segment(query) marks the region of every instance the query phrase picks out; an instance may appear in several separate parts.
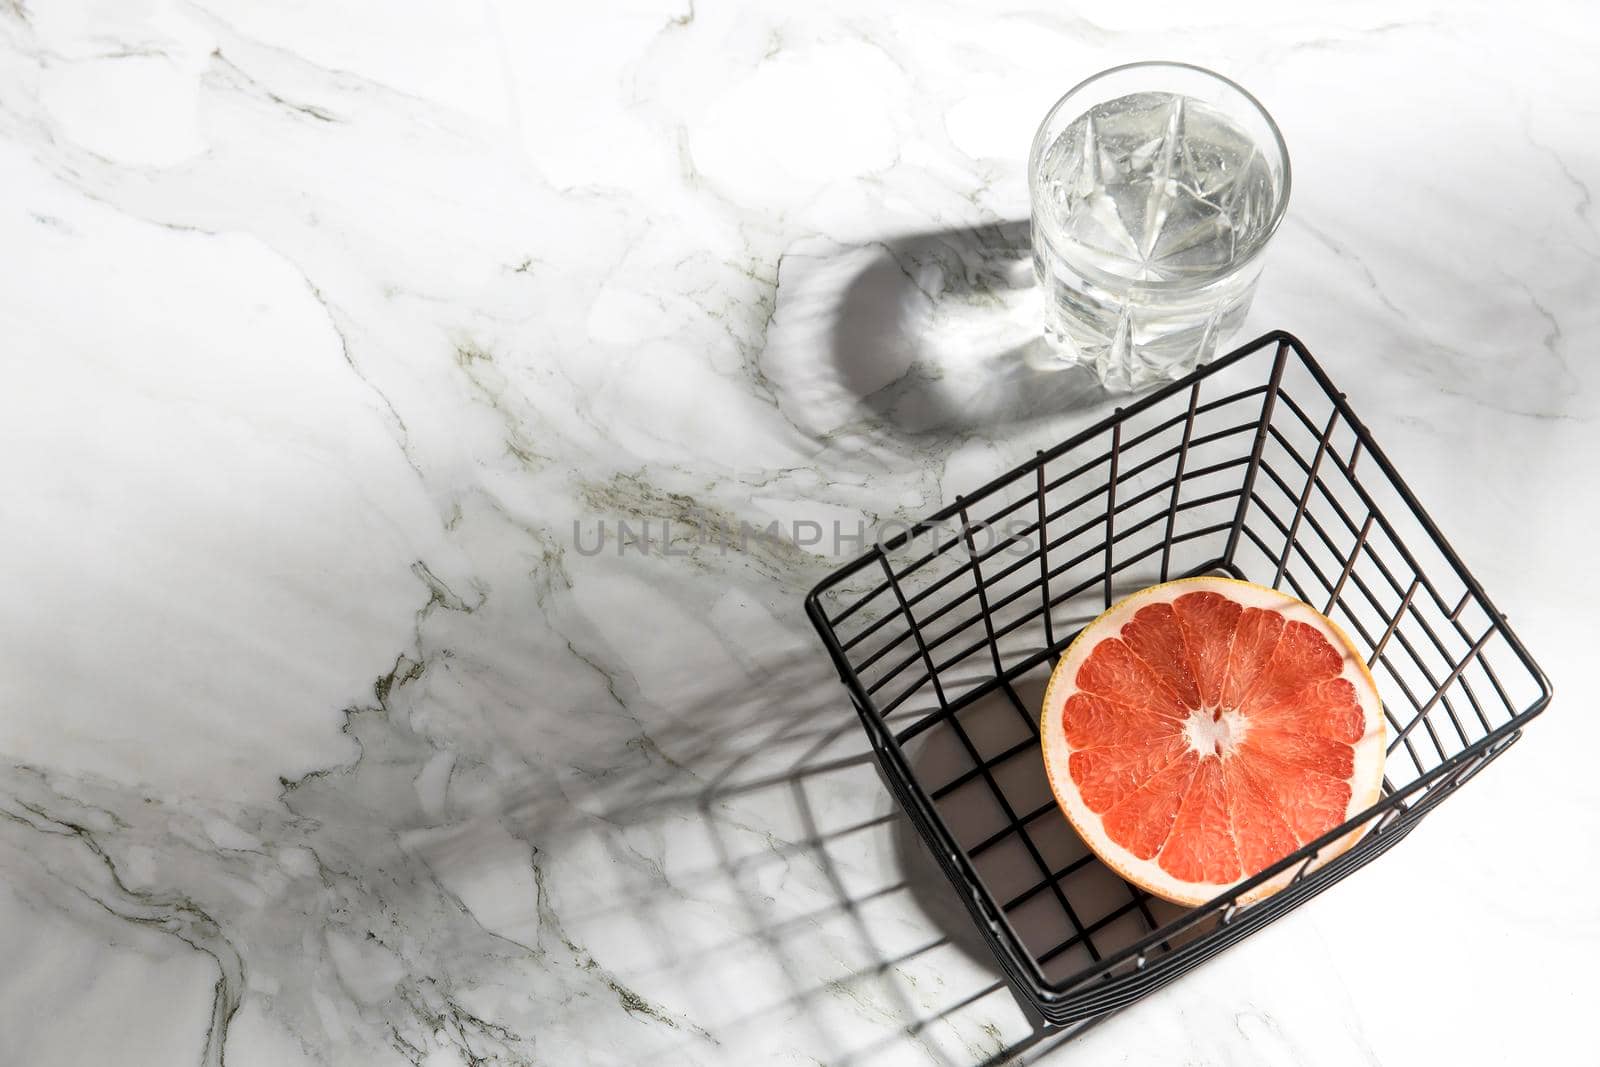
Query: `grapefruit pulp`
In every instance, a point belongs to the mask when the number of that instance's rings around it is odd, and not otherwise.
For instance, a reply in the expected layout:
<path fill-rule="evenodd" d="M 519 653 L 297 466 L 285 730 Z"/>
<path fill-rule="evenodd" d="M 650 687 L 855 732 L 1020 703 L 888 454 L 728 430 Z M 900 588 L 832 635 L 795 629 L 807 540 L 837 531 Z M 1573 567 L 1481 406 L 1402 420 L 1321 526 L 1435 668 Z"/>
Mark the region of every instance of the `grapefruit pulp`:
<path fill-rule="evenodd" d="M 1088 846 L 1121 877 L 1167 900 L 1190 905 L 1204 902 L 1337 826 L 1377 801 L 1383 776 L 1385 726 L 1375 682 L 1342 630 L 1308 605 L 1276 590 L 1233 579 L 1202 577 L 1149 587 L 1116 604 L 1083 630 L 1058 662 L 1045 694 L 1040 732 L 1046 769 L 1058 805 Z M 1287 884 L 1291 871 L 1256 888 L 1240 901 L 1262 898 Z M 1321 850 L 1319 866 L 1354 844 L 1359 831 Z"/>

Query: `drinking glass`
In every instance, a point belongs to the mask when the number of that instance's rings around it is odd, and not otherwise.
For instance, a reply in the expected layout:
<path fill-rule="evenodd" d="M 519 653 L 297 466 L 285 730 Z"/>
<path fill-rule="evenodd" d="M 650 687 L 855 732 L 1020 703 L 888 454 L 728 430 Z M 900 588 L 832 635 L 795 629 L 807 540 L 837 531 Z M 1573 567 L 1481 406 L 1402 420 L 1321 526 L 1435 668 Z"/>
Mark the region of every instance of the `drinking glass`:
<path fill-rule="evenodd" d="M 1290 189 L 1290 163 L 1281 134 L 1270 114 L 1246 90 L 1214 72 L 1182 63 L 1144 62 L 1113 68 L 1080 82 L 1053 106 L 1033 139 L 1029 165 L 1033 258 L 1038 280 L 1045 293 L 1045 332 L 1062 358 L 1091 366 L 1108 389 L 1129 390 L 1181 376 L 1214 355 L 1219 344 L 1243 323 L 1261 270 L 1263 252 L 1284 216 Z"/>

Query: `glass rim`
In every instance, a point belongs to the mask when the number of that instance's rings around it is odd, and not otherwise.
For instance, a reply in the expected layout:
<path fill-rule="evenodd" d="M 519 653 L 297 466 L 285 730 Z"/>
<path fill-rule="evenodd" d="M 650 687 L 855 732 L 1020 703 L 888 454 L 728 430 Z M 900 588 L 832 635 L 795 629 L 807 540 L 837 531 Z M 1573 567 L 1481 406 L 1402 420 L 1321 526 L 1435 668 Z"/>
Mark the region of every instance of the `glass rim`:
<path fill-rule="evenodd" d="M 1140 60 L 1103 69 L 1078 82 L 1059 97 L 1046 112 L 1034 135 L 1028 159 L 1028 175 L 1030 216 L 1036 214 L 1035 189 L 1039 162 L 1045 148 L 1045 131 L 1066 102 L 1081 91 L 1110 76 L 1136 70 L 1158 68 L 1188 71 L 1215 81 L 1238 95 L 1265 123 L 1282 165 L 1281 185 L 1271 218 L 1261 239 L 1249 253 L 1229 265 L 1226 271 L 1195 279 L 1185 278 L 1131 282 L 1087 264 L 1074 263 L 1075 267 L 1089 274 L 1106 278 L 1118 286 L 1148 290 L 1200 289 L 1230 277 L 1256 260 L 1270 243 L 1285 216 L 1292 188 L 1292 167 L 1289 153 L 1280 128 L 1271 114 L 1257 98 L 1242 86 L 1224 75 L 1199 65 L 1175 60 Z"/>

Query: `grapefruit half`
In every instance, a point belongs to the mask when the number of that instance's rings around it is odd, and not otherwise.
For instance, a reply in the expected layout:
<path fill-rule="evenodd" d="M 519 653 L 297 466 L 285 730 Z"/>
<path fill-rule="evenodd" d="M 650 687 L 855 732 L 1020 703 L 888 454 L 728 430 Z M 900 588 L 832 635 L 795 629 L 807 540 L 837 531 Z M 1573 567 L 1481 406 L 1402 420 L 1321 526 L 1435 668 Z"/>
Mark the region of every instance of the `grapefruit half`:
<path fill-rule="evenodd" d="M 1338 627 L 1305 603 L 1278 591 L 1234 579 L 1205 577 L 1170 582 L 1140 591 L 1115 605 L 1083 630 L 1062 656 L 1046 689 L 1040 730 L 1046 770 L 1058 805 L 1087 845 L 1122 878 L 1176 904 L 1200 904 L 1337 826 L 1377 801 L 1382 781 L 1386 730 L 1376 686 L 1361 657 Z M 1241 902 L 1266 896 L 1288 883 L 1292 870 L 1243 896 Z M 1316 863 L 1325 863 L 1355 843 L 1359 830 L 1323 850 Z"/>

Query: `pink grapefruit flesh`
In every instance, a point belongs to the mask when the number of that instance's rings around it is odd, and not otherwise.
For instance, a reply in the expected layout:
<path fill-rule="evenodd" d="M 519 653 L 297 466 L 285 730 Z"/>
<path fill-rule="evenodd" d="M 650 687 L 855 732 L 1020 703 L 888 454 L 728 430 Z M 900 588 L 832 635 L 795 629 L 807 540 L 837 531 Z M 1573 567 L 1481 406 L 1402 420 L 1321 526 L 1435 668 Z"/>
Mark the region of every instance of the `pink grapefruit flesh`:
<path fill-rule="evenodd" d="M 1307 605 L 1278 591 L 1232 579 L 1205 577 L 1146 588 L 1114 606 L 1084 630 L 1063 655 L 1046 690 L 1041 727 L 1045 765 L 1057 802 L 1078 833 L 1103 861 L 1127 880 L 1175 903 L 1200 904 L 1328 832 L 1377 801 L 1382 783 L 1385 727 L 1377 689 L 1365 664 L 1338 627 Z M 1355 842 L 1357 832 L 1323 848 L 1314 863 L 1325 863 Z M 1291 871 L 1256 888 L 1242 900 L 1258 899 L 1286 885 Z"/>

